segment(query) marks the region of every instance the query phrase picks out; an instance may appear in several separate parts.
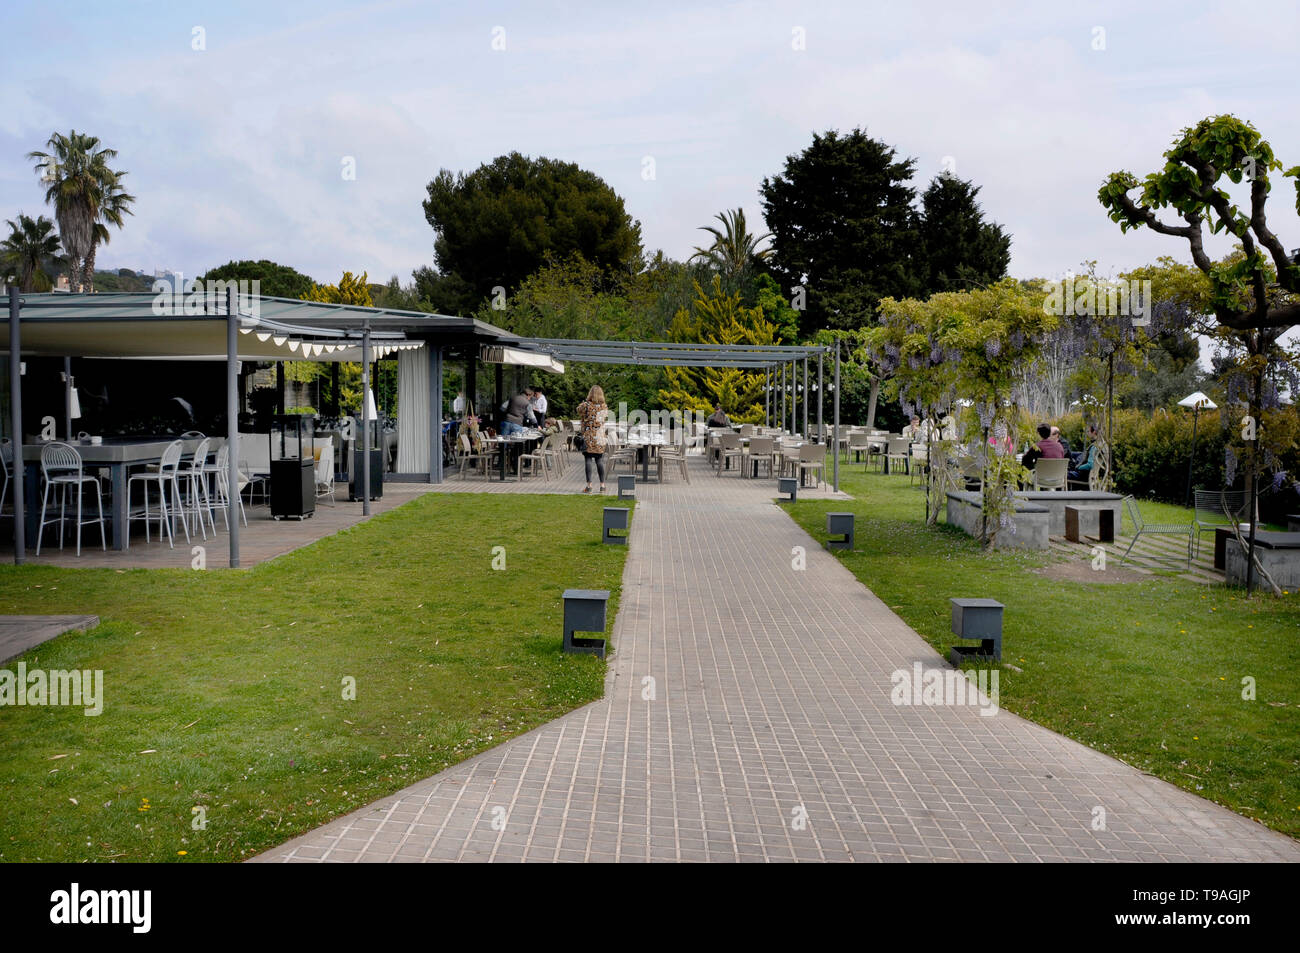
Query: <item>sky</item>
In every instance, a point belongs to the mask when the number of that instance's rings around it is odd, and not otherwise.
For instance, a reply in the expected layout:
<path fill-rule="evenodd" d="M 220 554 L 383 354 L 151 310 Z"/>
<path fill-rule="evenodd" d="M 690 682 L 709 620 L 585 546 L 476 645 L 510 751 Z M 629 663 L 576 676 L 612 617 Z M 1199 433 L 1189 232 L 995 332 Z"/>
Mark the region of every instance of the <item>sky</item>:
<path fill-rule="evenodd" d="M 1177 132 L 1207 116 L 1229 112 L 1254 123 L 1286 166 L 1300 164 L 1296 57 L 1300 3 L 1116 3 L 641 3 L 242 2 L 74 3 L 6 3 L 6 50 L 0 64 L 0 219 L 49 211 L 27 153 L 42 148 L 53 130 L 90 132 L 115 149 L 136 202 L 135 214 L 98 254 L 98 267 L 198 273 L 232 259 L 269 258 L 331 283 L 346 269 L 380 282 L 433 263 L 433 233 L 421 210 L 427 184 L 442 168 L 466 172 L 508 151 L 571 161 L 598 174 L 623 197 L 648 249 L 688 257 L 722 209 L 743 207 L 754 229 L 762 222 L 758 186 L 821 131 L 859 127 L 917 161 L 919 189 L 946 166 L 980 186 L 983 211 L 1012 234 L 1012 275 L 1056 278 L 1092 259 L 1106 275 L 1168 255 L 1190 262 L 1185 242 L 1141 231 L 1122 234 L 1097 202 L 1096 191 L 1109 171 L 1154 172 Z M 1289 249 L 1300 245 L 1293 187 L 1284 179 L 1275 190 L 1269 222 Z"/>

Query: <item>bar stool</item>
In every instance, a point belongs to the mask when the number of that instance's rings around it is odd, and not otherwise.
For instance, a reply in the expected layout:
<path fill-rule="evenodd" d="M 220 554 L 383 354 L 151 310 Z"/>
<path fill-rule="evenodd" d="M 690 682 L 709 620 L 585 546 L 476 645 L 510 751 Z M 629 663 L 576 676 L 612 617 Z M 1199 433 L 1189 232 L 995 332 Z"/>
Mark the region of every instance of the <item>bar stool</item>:
<path fill-rule="evenodd" d="M 168 500 L 170 495 L 173 514 L 181 510 L 178 482 L 178 471 L 184 445 L 181 440 L 174 440 L 163 452 L 157 471 L 133 474 L 128 481 L 128 505 L 131 487 L 137 483 L 142 484 L 144 489 L 144 504 L 142 512 L 129 512 L 126 538 L 128 548 L 130 523 L 141 519 L 145 521 L 147 543 L 151 540 L 149 529 L 150 518 L 149 495 L 151 486 L 158 489 L 160 539 L 165 529 L 170 546 L 174 549 L 174 534 L 171 519 L 168 514 Z M 188 527 L 183 517 L 181 523 L 188 543 L 189 539 Z"/>
<path fill-rule="evenodd" d="M 41 453 L 41 467 L 45 482 L 36 550 L 36 555 L 40 555 L 44 526 L 57 521 L 60 527 L 59 540 L 61 551 L 64 544 L 64 524 L 69 490 L 75 488 L 77 495 L 77 508 L 76 519 L 77 533 L 76 554 L 80 556 L 81 529 L 84 524 L 97 522 L 101 531 L 101 548 L 106 550 L 106 540 L 102 504 L 102 494 L 99 481 L 96 477 L 84 474 L 82 460 L 78 451 L 68 444 L 55 442 L 43 447 Z M 96 490 L 98 509 L 98 519 L 83 519 L 83 490 L 86 483 L 93 484 Z M 46 518 L 51 489 L 59 495 L 59 518 Z"/>
<path fill-rule="evenodd" d="M 215 538 L 216 530 L 207 478 L 207 461 L 211 439 L 205 437 L 200 440 L 186 468 L 178 472 L 178 480 L 182 483 L 180 515 L 183 521 L 187 521 L 189 516 L 193 515 L 205 541 L 207 537 L 207 527 L 204 522 L 205 512 Z"/>

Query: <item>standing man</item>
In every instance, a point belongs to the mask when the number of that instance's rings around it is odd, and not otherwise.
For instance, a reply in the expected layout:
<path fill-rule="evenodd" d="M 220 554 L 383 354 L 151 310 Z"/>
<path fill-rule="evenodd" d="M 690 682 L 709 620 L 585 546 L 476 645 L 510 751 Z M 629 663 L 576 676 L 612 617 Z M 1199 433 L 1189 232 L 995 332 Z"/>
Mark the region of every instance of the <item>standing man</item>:
<path fill-rule="evenodd" d="M 529 400 L 526 394 L 517 394 L 507 404 L 501 430 L 502 436 L 508 436 L 522 432 L 526 422 L 531 414 Z"/>
<path fill-rule="evenodd" d="M 548 408 L 548 401 L 540 387 L 534 387 L 531 389 L 532 395 L 530 405 L 539 428 L 544 427 Z"/>

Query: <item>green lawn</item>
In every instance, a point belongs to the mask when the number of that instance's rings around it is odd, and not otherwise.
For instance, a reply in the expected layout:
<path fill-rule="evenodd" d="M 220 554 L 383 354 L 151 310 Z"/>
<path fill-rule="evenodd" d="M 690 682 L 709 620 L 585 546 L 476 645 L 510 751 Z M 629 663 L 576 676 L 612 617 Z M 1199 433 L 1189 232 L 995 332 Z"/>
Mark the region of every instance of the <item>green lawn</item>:
<path fill-rule="evenodd" d="M 87 718 L 80 708 L 0 707 L 0 860 L 237 860 L 277 844 L 602 696 L 605 665 L 595 657 L 562 655 L 562 590 L 572 587 L 612 590 L 608 621 L 612 625 L 626 549 L 601 545 L 601 497 L 456 495 L 426 495 L 380 517 L 252 570 L 75 570 L 29 566 L 0 568 L 0 613 L 95 613 L 104 621 L 94 632 L 67 634 L 22 656 L 29 668 L 104 670 L 104 714 Z M 206 808 L 206 830 L 193 830 L 193 807 Z M 494 546 L 505 546 L 505 570 L 492 569 Z M 344 700 L 344 678 L 355 678 L 355 700 Z"/>
<path fill-rule="evenodd" d="M 1300 597 L 1260 596 L 1247 601 L 1242 591 L 1187 582 L 1169 575 L 1112 585 L 1061 581 L 1038 572 L 1052 560 L 1046 553 L 988 553 L 958 529 L 924 526 L 924 493 L 901 476 L 887 477 L 841 464 L 841 488 L 856 497 L 853 503 L 800 500 L 790 513 L 815 539 L 826 539 L 824 514 L 830 510 L 856 512 L 856 552 L 838 556 L 853 573 L 945 656 L 951 644 L 949 598 L 990 597 L 1005 603 L 1001 706 L 1290 835 L 1300 837 Z M 1176 507 L 1142 504 L 1145 519 L 1189 519 L 1189 513 Z M 1244 677 L 1255 679 L 1256 700 L 1242 700 Z"/>

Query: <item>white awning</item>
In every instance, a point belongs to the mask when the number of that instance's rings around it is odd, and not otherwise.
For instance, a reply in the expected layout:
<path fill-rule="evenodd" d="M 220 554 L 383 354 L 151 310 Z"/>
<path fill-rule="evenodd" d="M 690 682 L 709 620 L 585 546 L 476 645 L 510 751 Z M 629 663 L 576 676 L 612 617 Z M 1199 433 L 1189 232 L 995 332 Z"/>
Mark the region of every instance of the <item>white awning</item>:
<path fill-rule="evenodd" d="M 522 350 L 503 346 L 483 346 L 480 351 L 481 360 L 486 363 L 506 364 L 539 368 L 553 373 L 564 374 L 564 364 L 547 354 Z"/>

